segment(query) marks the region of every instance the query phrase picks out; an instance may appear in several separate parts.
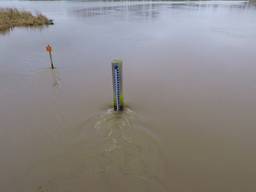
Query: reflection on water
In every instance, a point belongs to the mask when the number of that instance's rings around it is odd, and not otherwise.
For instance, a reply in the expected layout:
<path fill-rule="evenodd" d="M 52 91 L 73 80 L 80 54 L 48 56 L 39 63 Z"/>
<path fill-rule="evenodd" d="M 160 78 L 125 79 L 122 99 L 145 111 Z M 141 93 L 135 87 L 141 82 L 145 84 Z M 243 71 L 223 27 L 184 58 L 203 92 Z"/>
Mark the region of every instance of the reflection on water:
<path fill-rule="evenodd" d="M 81 9 L 73 10 L 73 13 L 76 15 L 84 17 L 88 17 L 104 15 L 111 15 L 117 17 L 123 17 L 128 15 L 126 14 L 129 14 L 133 16 L 148 18 L 150 18 L 152 19 L 158 16 L 159 12 L 160 11 L 156 9 L 161 5 L 153 4 L 138 4 L 132 5 L 133 4 L 129 5 L 110 6 L 102 7 L 89 7 Z"/>
<path fill-rule="evenodd" d="M 7 28 L 3 30 L 0 30 L 0 35 L 4 35 L 9 33 L 14 29 L 12 28 Z"/>
<path fill-rule="evenodd" d="M 198 3 L 197 1 L 194 1 L 190 2 L 186 2 L 176 3 L 172 3 L 167 7 L 175 8 L 175 9 L 179 8 L 182 9 L 186 9 L 205 8 L 227 8 L 231 9 L 234 8 L 241 9 L 248 8 L 249 2 L 245 1 L 242 1 L 238 3 L 230 4 L 227 2 L 219 3 L 215 1 L 214 1 L 207 3 L 203 3 L 205 2 Z"/>
<path fill-rule="evenodd" d="M 16 28 L 22 28 L 27 30 L 28 31 L 37 31 L 39 32 L 49 27 L 50 26 L 45 25 L 47 26 L 28 26 L 22 27 L 24 26 L 19 26 L 15 27 L 7 28 L 4 30 L 0 31 L 0 35 L 5 35 L 11 32 Z"/>
<path fill-rule="evenodd" d="M 153 19 L 157 17 L 161 14 L 161 10 L 165 10 L 166 8 L 170 8 L 175 10 L 180 9 L 194 9 L 194 10 L 202 8 L 209 8 L 218 9 L 216 8 L 241 9 L 250 8 L 250 6 L 249 2 L 245 1 L 240 2 L 231 4 L 227 3 L 218 3 L 214 2 L 204 3 L 194 1 L 190 2 L 170 2 L 165 4 L 163 3 L 156 2 L 141 4 L 127 4 L 111 6 L 101 6 L 81 8 L 77 8 L 72 11 L 73 14 L 82 17 L 103 16 L 105 15 L 118 17 L 131 16 L 136 18 L 140 17 L 145 18 L 149 18 Z"/>
<path fill-rule="evenodd" d="M 61 80 L 58 72 L 57 69 L 55 69 L 51 70 L 51 72 L 53 81 L 52 86 L 56 88 L 59 88 L 60 86 L 60 82 Z"/>

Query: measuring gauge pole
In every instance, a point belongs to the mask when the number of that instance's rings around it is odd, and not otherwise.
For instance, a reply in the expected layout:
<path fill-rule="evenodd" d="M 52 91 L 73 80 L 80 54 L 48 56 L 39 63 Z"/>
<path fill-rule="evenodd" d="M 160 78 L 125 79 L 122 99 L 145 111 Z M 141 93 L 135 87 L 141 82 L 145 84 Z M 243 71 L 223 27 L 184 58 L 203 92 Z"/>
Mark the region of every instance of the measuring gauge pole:
<path fill-rule="evenodd" d="M 122 111 L 124 107 L 123 87 L 122 76 L 122 60 L 119 60 L 117 59 L 112 61 L 112 68 L 113 86 L 113 102 L 114 110 L 117 111 Z"/>

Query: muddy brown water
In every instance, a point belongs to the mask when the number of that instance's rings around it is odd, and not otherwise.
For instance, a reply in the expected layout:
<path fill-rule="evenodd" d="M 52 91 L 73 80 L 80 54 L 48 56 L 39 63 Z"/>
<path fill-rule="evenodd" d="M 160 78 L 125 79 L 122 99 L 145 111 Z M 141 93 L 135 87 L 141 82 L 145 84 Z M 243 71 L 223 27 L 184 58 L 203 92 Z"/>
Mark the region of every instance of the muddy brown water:
<path fill-rule="evenodd" d="M 61 2 L 1 1 L 0 7 L 17 7 L 35 12 L 39 11 L 53 19 L 56 25 L 40 29 L 16 28 L 9 32 L 0 35 L 0 191 L 7 192 L 143 192 L 227 192 L 256 191 L 256 48 L 256 9 L 245 2 L 128 2 Z M 124 60 L 124 93 L 127 106 L 123 113 L 115 113 L 111 110 L 112 94 L 111 59 L 120 58 Z M 53 71 L 49 69 L 49 59 L 44 47 L 49 43 L 54 47 L 53 58 L 57 69 Z"/>

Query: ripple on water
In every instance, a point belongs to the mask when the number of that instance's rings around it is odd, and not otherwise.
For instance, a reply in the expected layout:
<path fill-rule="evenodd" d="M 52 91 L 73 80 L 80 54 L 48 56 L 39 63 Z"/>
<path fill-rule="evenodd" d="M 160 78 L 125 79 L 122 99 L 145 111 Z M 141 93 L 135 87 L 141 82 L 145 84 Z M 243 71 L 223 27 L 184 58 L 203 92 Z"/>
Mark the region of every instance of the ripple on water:
<path fill-rule="evenodd" d="M 31 170 L 31 175 L 37 176 L 39 174 L 44 174 L 42 181 L 37 181 L 37 187 L 41 192 L 44 188 L 46 191 L 80 191 L 84 190 L 97 191 L 149 191 L 167 191 L 164 180 L 166 179 L 166 164 L 164 156 L 160 149 L 159 141 L 156 136 L 146 129 L 138 119 L 135 113 L 129 109 L 127 109 L 121 113 L 110 110 L 94 116 L 80 126 L 76 128 L 76 135 L 73 139 L 73 144 L 64 148 L 59 154 Z"/>

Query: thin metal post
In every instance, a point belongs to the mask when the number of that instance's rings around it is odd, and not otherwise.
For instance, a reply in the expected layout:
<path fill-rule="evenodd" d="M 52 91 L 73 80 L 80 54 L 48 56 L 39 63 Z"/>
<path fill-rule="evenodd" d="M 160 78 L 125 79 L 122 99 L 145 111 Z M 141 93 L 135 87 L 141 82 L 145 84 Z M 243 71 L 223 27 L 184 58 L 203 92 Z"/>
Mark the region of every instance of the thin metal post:
<path fill-rule="evenodd" d="M 51 69 L 54 69 L 55 68 L 53 64 L 52 53 L 50 51 L 49 53 L 51 65 Z"/>
<path fill-rule="evenodd" d="M 55 68 L 53 63 L 52 54 L 53 49 L 52 48 L 49 44 L 46 48 L 46 50 L 49 54 L 50 59 L 51 69 L 54 69 Z"/>
<path fill-rule="evenodd" d="M 117 60 L 117 59 L 112 61 L 112 67 L 113 85 L 113 106 L 115 111 L 122 111 L 124 107 L 123 87 L 122 76 L 122 60 Z"/>

